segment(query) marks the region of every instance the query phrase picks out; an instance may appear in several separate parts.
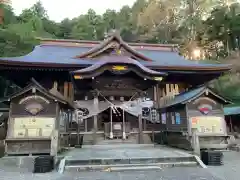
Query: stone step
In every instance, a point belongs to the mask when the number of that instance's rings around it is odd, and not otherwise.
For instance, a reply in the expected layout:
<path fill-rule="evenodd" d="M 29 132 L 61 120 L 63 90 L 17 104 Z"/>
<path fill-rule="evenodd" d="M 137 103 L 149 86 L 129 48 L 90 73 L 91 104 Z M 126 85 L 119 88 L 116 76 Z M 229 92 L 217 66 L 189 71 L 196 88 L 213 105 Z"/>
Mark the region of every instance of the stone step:
<path fill-rule="evenodd" d="M 196 162 L 196 160 L 194 156 L 190 156 L 188 157 L 168 157 L 164 158 L 164 157 L 159 158 L 153 157 L 142 158 L 136 157 L 117 159 L 118 158 L 113 158 L 105 159 L 107 158 L 95 159 L 79 159 L 76 157 L 66 157 L 65 160 L 65 166 L 76 166 L 101 165 L 116 165 L 127 164 L 131 165 L 133 164 L 137 164 L 141 165 L 142 164 L 161 163 L 184 162 Z"/>
<path fill-rule="evenodd" d="M 99 165 L 66 165 L 64 169 L 64 171 L 69 172 L 73 172 L 92 171 L 106 171 L 110 172 L 119 171 L 125 171 L 152 170 L 160 170 L 164 168 L 177 167 L 195 167 L 199 164 L 197 162 L 191 161 L 188 161 L 184 162 L 171 162 L 153 163 L 135 164 L 125 164 Z"/>
<path fill-rule="evenodd" d="M 91 148 L 91 149 L 95 148 L 93 149 L 119 149 L 132 148 L 136 149 L 134 148 L 153 148 L 154 146 L 154 144 L 121 144 L 117 143 L 119 144 L 115 143 L 117 144 L 112 145 L 114 144 L 105 144 L 89 145 L 83 145 L 82 148 L 85 149 Z"/>

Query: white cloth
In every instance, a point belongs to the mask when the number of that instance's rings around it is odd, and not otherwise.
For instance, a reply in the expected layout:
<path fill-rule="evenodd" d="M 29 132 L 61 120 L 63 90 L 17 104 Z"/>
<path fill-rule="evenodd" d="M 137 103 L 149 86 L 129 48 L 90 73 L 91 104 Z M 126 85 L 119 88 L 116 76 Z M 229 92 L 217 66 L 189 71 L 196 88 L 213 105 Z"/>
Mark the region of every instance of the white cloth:
<path fill-rule="evenodd" d="M 86 108 L 89 110 L 89 114 L 87 116 L 83 116 L 82 119 L 86 119 L 93 116 L 98 114 L 102 112 L 111 107 L 112 109 L 113 107 L 113 111 L 118 111 L 117 109 L 119 108 L 132 115 L 138 117 L 138 115 L 142 113 L 142 108 L 145 107 L 152 108 L 153 106 L 153 101 L 149 100 L 147 100 L 147 101 L 140 98 L 133 101 L 123 101 L 125 102 L 119 101 L 111 101 L 113 102 L 107 101 L 101 101 L 96 105 L 95 105 L 93 100 L 81 101 L 75 101 L 76 107 L 79 108 Z M 146 119 L 151 121 L 151 119 L 150 117 L 146 117 Z"/>

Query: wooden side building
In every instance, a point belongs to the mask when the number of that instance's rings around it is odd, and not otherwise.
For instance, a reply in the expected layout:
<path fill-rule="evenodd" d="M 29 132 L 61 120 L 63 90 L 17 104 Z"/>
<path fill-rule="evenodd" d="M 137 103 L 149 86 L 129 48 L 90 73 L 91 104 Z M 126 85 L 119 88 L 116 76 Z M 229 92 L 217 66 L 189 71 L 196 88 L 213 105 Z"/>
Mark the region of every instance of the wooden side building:
<path fill-rule="evenodd" d="M 192 149 L 191 143 L 193 134 L 192 130 L 197 128 L 197 133 L 199 137 L 200 145 L 200 149 L 226 149 L 228 145 L 227 139 L 228 137 L 224 115 L 223 106 L 232 102 L 220 96 L 215 93 L 209 88 L 205 86 L 202 86 L 177 95 L 170 101 L 160 108 L 161 117 L 162 123 L 165 127 L 164 128 L 164 132 L 162 135 L 165 141 L 164 143 L 174 146 L 183 148 Z"/>

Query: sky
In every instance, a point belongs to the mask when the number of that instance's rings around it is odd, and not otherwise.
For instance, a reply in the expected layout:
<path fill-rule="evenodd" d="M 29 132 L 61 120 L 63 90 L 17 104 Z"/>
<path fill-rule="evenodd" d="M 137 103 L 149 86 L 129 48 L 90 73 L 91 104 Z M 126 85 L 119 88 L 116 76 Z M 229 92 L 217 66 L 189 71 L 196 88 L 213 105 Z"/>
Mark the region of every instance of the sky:
<path fill-rule="evenodd" d="M 95 10 L 98 14 L 103 14 L 107 8 L 108 9 L 120 10 L 122 6 L 127 5 L 132 6 L 135 1 L 136 0 L 40 0 L 47 11 L 49 18 L 52 20 L 59 22 L 65 18 L 67 18 L 66 17 L 71 19 L 80 15 L 80 14 L 84 14 L 91 8 Z M 12 0 L 12 6 L 14 10 L 15 13 L 17 14 L 21 13 L 22 10 L 30 7 L 38 1 L 39 0 Z"/>

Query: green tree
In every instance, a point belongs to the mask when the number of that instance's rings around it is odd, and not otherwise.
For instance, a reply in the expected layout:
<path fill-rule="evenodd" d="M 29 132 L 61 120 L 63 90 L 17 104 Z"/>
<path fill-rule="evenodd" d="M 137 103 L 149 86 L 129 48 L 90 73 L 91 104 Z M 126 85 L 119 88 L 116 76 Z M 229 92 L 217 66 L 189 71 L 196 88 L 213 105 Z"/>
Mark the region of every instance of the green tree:
<path fill-rule="evenodd" d="M 0 28 L 4 28 L 5 27 L 9 24 L 14 23 L 16 23 L 17 19 L 11 7 L 12 6 L 8 6 L 4 4 L 0 4 L 1 14 L 2 12 L 3 18 L 3 22 L 4 23 L 0 24 Z"/>

